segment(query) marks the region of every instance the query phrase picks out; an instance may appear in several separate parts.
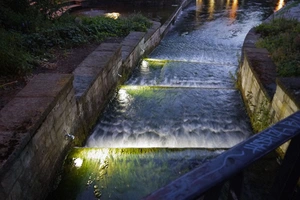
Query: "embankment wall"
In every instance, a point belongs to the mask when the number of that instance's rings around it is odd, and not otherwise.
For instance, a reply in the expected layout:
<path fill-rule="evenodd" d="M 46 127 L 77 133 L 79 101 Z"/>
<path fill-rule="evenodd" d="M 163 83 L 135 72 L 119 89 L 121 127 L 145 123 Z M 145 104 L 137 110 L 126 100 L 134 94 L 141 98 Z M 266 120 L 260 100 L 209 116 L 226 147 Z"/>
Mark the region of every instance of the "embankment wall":
<path fill-rule="evenodd" d="M 283 78 L 277 77 L 275 64 L 272 61 L 267 50 L 255 47 L 255 44 L 259 37 L 255 32 L 254 28 L 250 30 L 245 39 L 242 51 L 242 58 L 238 76 L 238 80 L 241 90 L 242 95 L 252 122 L 253 126 L 258 128 L 263 127 L 269 123 L 273 124 L 296 112 L 300 109 L 300 104 L 299 100 L 295 95 L 295 91 L 291 88 L 299 88 L 300 84 L 300 78 Z M 288 145 L 288 142 L 280 147 L 281 154 L 285 152 Z"/>

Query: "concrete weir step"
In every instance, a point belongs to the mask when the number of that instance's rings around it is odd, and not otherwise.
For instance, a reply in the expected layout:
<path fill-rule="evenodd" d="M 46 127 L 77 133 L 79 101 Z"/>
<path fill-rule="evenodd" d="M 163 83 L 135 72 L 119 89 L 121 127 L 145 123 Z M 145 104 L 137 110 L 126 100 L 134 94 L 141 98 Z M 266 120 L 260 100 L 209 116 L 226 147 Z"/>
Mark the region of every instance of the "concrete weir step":
<path fill-rule="evenodd" d="M 161 187 L 185 173 L 199 166 L 204 162 L 219 155 L 224 150 L 211 150 L 192 148 L 187 149 L 171 148 L 74 148 L 70 153 L 66 159 L 63 168 L 63 175 L 60 183 L 57 189 L 50 195 L 48 199 L 75 199 L 82 200 L 99 198 L 104 199 L 140 199 L 155 190 Z"/>

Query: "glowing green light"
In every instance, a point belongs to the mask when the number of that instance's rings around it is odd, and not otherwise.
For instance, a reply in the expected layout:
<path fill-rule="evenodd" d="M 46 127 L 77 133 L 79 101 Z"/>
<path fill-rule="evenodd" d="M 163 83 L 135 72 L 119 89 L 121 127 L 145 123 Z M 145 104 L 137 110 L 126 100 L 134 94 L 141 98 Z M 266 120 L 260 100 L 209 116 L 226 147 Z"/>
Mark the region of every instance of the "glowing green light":
<path fill-rule="evenodd" d="M 74 159 L 74 166 L 78 168 L 80 168 L 81 167 L 83 163 L 83 159 L 79 158 L 75 158 L 77 159 Z"/>
<path fill-rule="evenodd" d="M 153 97 L 154 94 L 155 96 L 155 87 L 145 86 L 127 85 L 126 86 L 122 86 L 120 90 L 121 90 L 121 94 L 123 97 L 124 99 L 125 95 L 125 91 L 126 91 L 126 95 L 130 95 L 130 97 L 128 96 L 125 97 L 128 99 L 133 98 L 133 96 L 136 97 L 141 97 L 148 98 Z"/>
<path fill-rule="evenodd" d="M 147 66 L 150 67 L 163 67 L 166 63 L 170 62 L 167 60 L 155 59 L 151 58 L 147 58 L 143 60 L 142 63 L 142 65 L 144 61 L 144 66 L 147 62 Z"/>
<path fill-rule="evenodd" d="M 202 163 L 203 157 L 207 158 L 211 153 L 208 152 L 204 153 L 198 149 L 181 149 L 159 148 L 74 148 L 69 154 L 65 160 L 63 169 L 64 173 L 62 177 L 53 199 L 91 199 L 92 196 L 96 199 L 140 199 L 158 188 L 175 179 L 182 174 L 186 173 L 191 170 L 191 166 L 195 167 Z M 197 160 L 197 165 L 194 164 Z"/>

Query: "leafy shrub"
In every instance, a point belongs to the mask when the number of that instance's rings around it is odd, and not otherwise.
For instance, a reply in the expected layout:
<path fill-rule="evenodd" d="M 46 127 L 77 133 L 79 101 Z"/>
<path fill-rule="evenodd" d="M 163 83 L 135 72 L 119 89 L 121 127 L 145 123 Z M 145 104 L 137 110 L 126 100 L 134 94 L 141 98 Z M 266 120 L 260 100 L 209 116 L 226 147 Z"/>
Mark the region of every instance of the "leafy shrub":
<path fill-rule="evenodd" d="M 24 46 L 28 48 L 28 50 L 36 55 L 50 48 L 56 47 L 63 48 L 68 48 L 90 42 L 97 41 L 101 41 L 108 37 L 118 37 L 127 35 L 131 30 L 140 31 L 145 31 L 151 24 L 147 19 L 140 15 L 138 16 L 130 16 L 129 18 L 115 19 L 110 18 L 102 16 L 92 18 L 88 17 L 84 17 L 81 19 L 81 23 L 75 23 L 75 18 L 68 17 L 67 21 L 63 20 L 54 22 L 51 27 L 28 34 L 24 34 L 23 38 L 23 42 Z"/>
<path fill-rule="evenodd" d="M 257 42 L 257 46 L 262 48 L 266 48 L 270 53 L 272 59 L 277 67 L 277 71 L 278 75 L 286 77 L 291 76 L 300 76 L 300 23 L 296 20 L 290 20 L 282 18 L 280 19 L 276 19 L 271 22 L 272 23 L 262 24 L 256 27 L 256 31 L 261 35 L 261 39 Z"/>
<path fill-rule="evenodd" d="M 151 24 L 148 19 L 140 15 L 133 15 L 126 18 L 118 19 L 114 19 L 106 17 L 98 17 L 92 18 L 84 17 L 77 22 L 75 17 L 65 14 L 58 18 L 53 18 L 52 13 L 60 8 L 57 0 L 40 0 L 35 4 L 30 6 L 28 0 L 2 0 L 0 3 L 0 33 L 1 39 L 0 43 L 1 75 L 18 74 L 23 74 L 30 71 L 34 67 L 34 63 L 39 63 L 38 59 L 43 59 L 49 52 L 52 48 L 60 48 L 65 49 L 95 41 L 99 42 L 108 37 L 118 37 L 127 35 L 131 31 L 145 31 Z"/>
<path fill-rule="evenodd" d="M 0 29 L 0 58 L 1 62 L 0 73 L 2 75 L 18 75 L 23 74 L 30 71 L 32 69 L 33 65 L 33 57 L 27 52 L 25 50 L 20 44 L 21 44 L 21 37 L 19 34 L 12 32 L 6 31 L 2 29 Z"/>

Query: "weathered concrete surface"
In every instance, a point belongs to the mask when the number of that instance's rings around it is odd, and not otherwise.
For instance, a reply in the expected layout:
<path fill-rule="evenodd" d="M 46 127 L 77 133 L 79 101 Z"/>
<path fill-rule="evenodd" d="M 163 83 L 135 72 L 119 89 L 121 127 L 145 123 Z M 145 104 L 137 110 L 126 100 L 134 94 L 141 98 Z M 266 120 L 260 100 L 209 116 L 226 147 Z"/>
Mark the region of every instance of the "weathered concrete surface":
<path fill-rule="evenodd" d="M 300 107 L 300 78 L 290 77 L 288 78 L 279 78 L 278 83 L 278 85 L 282 85 L 282 87 L 284 87 L 286 91 L 286 93 L 293 94 L 292 98 L 295 103 Z"/>
<path fill-rule="evenodd" d="M 275 94 L 276 86 L 276 67 L 269 57 L 269 53 L 266 49 L 254 48 L 244 48 L 244 53 L 247 58 L 248 61 L 252 68 L 255 75 L 260 81 L 260 83 L 266 94 L 267 98 L 271 100 L 274 94 Z"/>
<path fill-rule="evenodd" d="M 145 38 L 144 40 L 145 33 L 143 32 L 132 32 L 123 40 L 122 45 L 122 73 L 120 73 L 126 77 L 125 79 L 129 76 L 132 70 L 136 65 L 137 63 L 144 54 L 145 52 Z"/>

